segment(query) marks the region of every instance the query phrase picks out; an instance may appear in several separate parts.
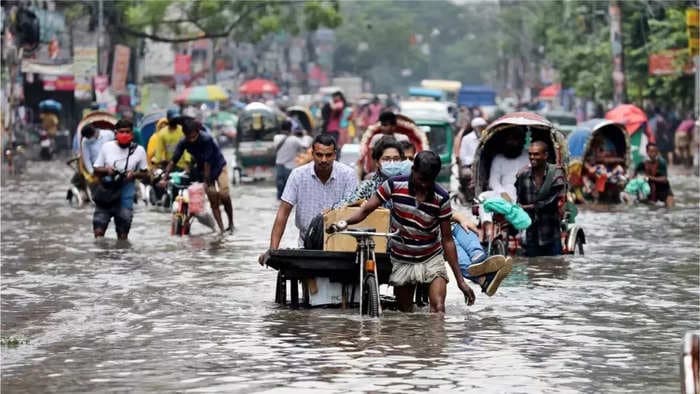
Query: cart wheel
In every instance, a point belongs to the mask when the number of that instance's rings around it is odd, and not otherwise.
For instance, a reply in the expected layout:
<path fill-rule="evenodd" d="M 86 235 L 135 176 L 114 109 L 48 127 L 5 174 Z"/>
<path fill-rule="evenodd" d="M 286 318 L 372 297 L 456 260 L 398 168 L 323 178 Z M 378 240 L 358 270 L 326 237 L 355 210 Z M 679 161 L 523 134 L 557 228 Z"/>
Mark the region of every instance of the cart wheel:
<path fill-rule="evenodd" d="M 574 245 L 574 249 L 573 251 L 574 255 L 584 255 L 584 249 L 582 237 L 579 235 L 577 235 L 576 240 Z"/>
<path fill-rule="evenodd" d="M 491 255 L 500 255 L 507 256 L 507 249 L 505 241 L 501 239 L 494 239 L 491 245 Z"/>
<path fill-rule="evenodd" d="M 377 291 L 377 285 L 375 276 L 372 274 L 366 275 L 365 281 L 363 287 L 363 309 L 362 313 L 370 316 L 371 317 L 379 317 L 379 308 L 380 306 L 379 295 Z"/>

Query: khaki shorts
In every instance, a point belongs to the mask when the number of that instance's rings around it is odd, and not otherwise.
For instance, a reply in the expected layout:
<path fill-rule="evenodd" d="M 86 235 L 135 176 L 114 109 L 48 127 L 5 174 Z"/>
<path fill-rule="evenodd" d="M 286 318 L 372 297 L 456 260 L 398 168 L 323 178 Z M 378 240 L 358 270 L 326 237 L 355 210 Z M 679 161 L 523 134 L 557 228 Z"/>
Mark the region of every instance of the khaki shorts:
<path fill-rule="evenodd" d="M 224 166 L 221 171 L 221 172 L 216 181 L 218 188 L 219 194 L 223 196 L 224 195 L 228 195 L 229 193 L 229 179 L 228 175 L 227 168 Z"/>
<path fill-rule="evenodd" d="M 449 281 L 445 265 L 446 263 L 441 253 L 423 263 L 404 263 L 392 261 L 392 271 L 389 280 L 389 284 L 393 286 L 402 286 L 420 284 L 428 284 L 437 278 L 443 278 L 447 283 Z"/>

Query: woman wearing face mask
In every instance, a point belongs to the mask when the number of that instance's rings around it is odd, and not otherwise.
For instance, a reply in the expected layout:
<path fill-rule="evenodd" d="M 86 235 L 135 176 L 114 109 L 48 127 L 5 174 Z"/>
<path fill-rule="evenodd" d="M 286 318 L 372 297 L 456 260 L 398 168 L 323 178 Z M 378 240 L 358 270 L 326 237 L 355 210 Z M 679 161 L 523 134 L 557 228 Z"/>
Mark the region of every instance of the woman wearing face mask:
<path fill-rule="evenodd" d="M 406 159 L 405 155 L 400 143 L 393 136 L 384 136 L 374 146 L 372 150 L 372 157 L 377 165 L 377 170 L 371 178 L 360 183 L 356 189 L 351 195 L 334 206 L 334 208 L 352 204 L 358 201 L 369 199 L 381 184 L 390 177 L 405 175 L 410 174 L 413 163 Z"/>

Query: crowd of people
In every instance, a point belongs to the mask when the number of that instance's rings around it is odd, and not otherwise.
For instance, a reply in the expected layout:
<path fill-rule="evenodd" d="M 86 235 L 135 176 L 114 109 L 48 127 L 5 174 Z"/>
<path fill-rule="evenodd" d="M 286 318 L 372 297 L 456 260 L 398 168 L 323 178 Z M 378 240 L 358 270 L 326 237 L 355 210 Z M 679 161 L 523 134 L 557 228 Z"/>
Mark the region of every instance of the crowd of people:
<path fill-rule="evenodd" d="M 493 213 L 485 207 L 484 201 L 501 199 L 521 210 L 531 225 L 521 234 L 526 256 L 555 256 L 562 253 L 562 202 L 566 200 L 567 180 L 562 168 L 548 162 L 551 144 L 545 140 L 527 141 L 530 137 L 523 127 L 504 135 L 491 159 L 486 190 L 479 195 L 478 226 L 470 216 L 453 208 L 449 192 L 436 181 L 441 165 L 439 155 L 429 150 L 419 151 L 397 127 L 397 115 L 375 99 L 360 109 L 350 109 L 341 92 L 336 92 L 321 110 L 323 121 L 319 132 L 314 138 L 291 117 L 283 122 L 273 140 L 275 148 L 275 182 L 279 204 L 270 237 L 269 250 L 278 249 L 290 214 L 295 209 L 295 225 L 299 231 L 298 246 L 309 249 L 323 249 L 319 241 L 324 231 L 323 212 L 347 206 L 359 206 L 359 210 L 330 228 L 336 231 L 360 222 L 380 206 L 390 210 L 390 228 L 400 232 L 401 242 L 390 240 L 388 249 L 393 267 L 389 282 L 394 288 L 400 310 L 409 311 L 413 308 L 412 297 L 417 287 L 427 286 L 431 311 L 443 312 L 447 279 L 446 263 L 469 305 L 475 301 L 475 295 L 465 280 L 475 282 L 487 295 L 492 296 L 512 269 L 512 259 L 503 255 L 490 256 L 484 245 L 493 235 Z M 180 170 L 189 172 L 194 179 L 204 183 L 214 218 L 221 232 L 232 232 L 234 227 L 227 163 L 214 139 L 195 118 L 169 111 L 158 123 L 146 150 L 134 143 L 133 123 L 121 119 L 112 130 L 87 125 L 81 131 L 80 150 L 87 174 L 99 178 L 91 190 L 95 206 L 93 225 L 95 237 L 103 237 L 108 224 L 113 217 L 118 239 L 127 239 L 132 220 L 136 179 L 163 190 L 171 173 Z M 466 123 L 454 137 L 454 158 L 459 169 L 460 191 L 474 189 L 473 175 L 477 149 L 488 122 L 478 110 L 461 120 Z M 646 199 L 673 206 L 673 194 L 669 185 L 667 165 L 657 144 L 649 143 L 646 147 L 647 158 L 634 169 L 633 175 L 649 183 Z M 587 190 L 595 195 L 600 179 L 617 179 L 626 184 L 626 172 L 605 139 L 593 139 L 591 156 L 584 164 Z M 341 145 L 354 137 L 347 130 L 350 123 L 376 127 L 378 131 L 368 142 L 372 171 L 360 180 L 357 171 L 338 161 Z M 299 155 L 310 151 L 310 162 L 300 164 Z M 656 132 L 661 133 L 663 121 L 655 119 Z M 228 220 L 225 227 L 221 213 L 222 204 Z M 153 174 L 156 169 L 161 171 L 156 182 Z"/>

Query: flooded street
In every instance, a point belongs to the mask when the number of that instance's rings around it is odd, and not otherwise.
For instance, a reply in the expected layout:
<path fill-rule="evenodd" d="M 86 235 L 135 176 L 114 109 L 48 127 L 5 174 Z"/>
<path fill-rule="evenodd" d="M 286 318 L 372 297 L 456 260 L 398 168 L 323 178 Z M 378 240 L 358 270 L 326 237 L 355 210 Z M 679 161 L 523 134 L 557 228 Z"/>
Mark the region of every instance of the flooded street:
<path fill-rule="evenodd" d="M 700 329 L 699 237 L 699 180 L 691 176 L 671 178 L 678 207 L 671 211 L 643 206 L 602 210 L 581 209 L 578 219 L 587 233 L 586 255 L 561 259 L 518 260 L 510 276 L 492 299 L 478 292 L 475 306 L 467 308 L 453 280 L 449 285 L 445 317 L 420 312 L 408 315 L 390 311 L 380 320 L 361 319 L 356 312 L 333 309 L 289 310 L 273 303 L 276 271 L 258 266 L 256 257 L 266 249 L 276 209 L 273 185 L 233 186 L 236 234 L 221 238 L 195 223 L 192 237 L 170 237 L 170 215 L 137 204 L 129 244 L 117 244 L 112 223 L 105 240 L 94 242 L 91 227 L 92 209 L 73 209 L 64 200 L 71 170 L 60 162 L 32 164 L 24 176 L 4 180 L 1 190 L 2 217 L 1 314 L 3 336 L 20 335 L 30 340 L 28 344 L 1 347 L 3 392 L 102 392 L 107 391 L 222 392 L 405 392 L 409 390 L 504 392 L 678 392 L 681 337 L 687 330 Z M 294 247 L 297 234 L 290 217 L 283 244 Z"/>

